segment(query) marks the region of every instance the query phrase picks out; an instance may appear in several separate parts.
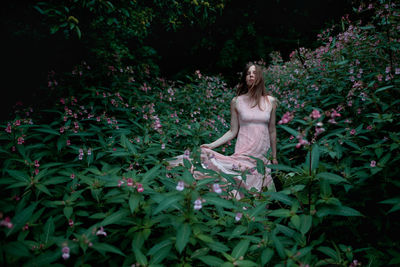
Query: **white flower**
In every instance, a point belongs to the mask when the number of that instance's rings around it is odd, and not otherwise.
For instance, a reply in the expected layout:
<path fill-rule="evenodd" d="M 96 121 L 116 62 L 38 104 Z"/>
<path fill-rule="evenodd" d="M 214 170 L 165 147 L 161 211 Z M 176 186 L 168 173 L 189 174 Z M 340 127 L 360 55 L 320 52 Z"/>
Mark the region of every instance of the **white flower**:
<path fill-rule="evenodd" d="M 96 232 L 96 235 L 102 235 L 107 236 L 107 233 L 105 232 L 103 227 L 101 225 L 100 229 Z"/>
<path fill-rule="evenodd" d="M 237 213 L 235 217 L 235 219 L 236 221 L 240 221 L 242 217 L 242 213 Z"/>
<path fill-rule="evenodd" d="M 213 188 L 214 192 L 218 194 L 222 193 L 222 191 L 219 185 L 220 184 L 213 184 Z"/>
<path fill-rule="evenodd" d="M 196 210 L 200 210 L 202 207 L 202 201 L 199 199 L 197 199 L 194 203 L 194 209 Z"/>
<path fill-rule="evenodd" d="M 179 181 L 176 187 L 176 190 L 181 191 L 185 190 L 184 189 L 184 182 L 183 181 Z"/>

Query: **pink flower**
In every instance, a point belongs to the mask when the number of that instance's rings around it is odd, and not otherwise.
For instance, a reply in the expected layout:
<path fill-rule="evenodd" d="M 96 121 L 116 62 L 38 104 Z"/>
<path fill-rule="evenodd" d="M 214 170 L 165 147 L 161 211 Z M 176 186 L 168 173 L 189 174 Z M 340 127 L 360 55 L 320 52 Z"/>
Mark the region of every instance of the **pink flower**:
<path fill-rule="evenodd" d="M 60 127 L 59 131 L 60 133 L 64 133 L 65 128 L 64 127 Z"/>
<path fill-rule="evenodd" d="M 143 185 L 139 183 L 137 183 L 137 192 L 142 193 L 144 190 Z"/>
<path fill-rule="evenodd" d="M 122 187 L 120 186 L 125 183 L 124 181 L 120 180 L 118 180 L 118 187 Z"/>
<path fill-rule="evenodd" d="M 367 128 L 367 130 L 372 130 L 373 126 L 372 128 L 372 125 L 368 125 Z"/>
<path fill-rule="evenodd" d="M 376 161 L 374 160 L 373 159 L 370 163 L 370 167 L 376 167 Z"/>
<path fill-rule="evenodd" d="M 37 175 L 39 174 L 39 169 L 36 168 L 34 172 L 36 176 Z"/>
<path fill-rule="evenodd" d="M 62 249 L 62 254 L 63 252 L 62 257 L 65 261 L 66 260 L 70 257 L 70 250 L 68 246 L 64 246 Z"/>
<path fill-rule="evenodd" d="M 74 179 L 75 178 L 75 174 L 73 172 L 70 176 L 71 179 Z"/>
<path fill-rule="evenodd" d="M 222 189 L 220 188 L 219 184 L 213 184 L 213 188 L 214 192 L 218 194 L 222 193 Z"/>
<path fill-rule="evenodd" d="M 71 145 L 71 141 L 69 140 L 67 140 L 66 143 L 67 146 L 70 146 Z"/>
<path fill-rule="evenodd" d="M 38 160 L 35 160 L 34 162 L 34 166 L 37 167 L 41 166 L 40 165 Z"/>
<path fill-rule="evenodd" d="M 18 140 L 18 144 L 20 145 L 24 143 L 25 142 L 23 137 L 19 137 Z"/>
<path fill-rule="evenodd" d="M 286 124 L 290 122 L 294 117 L 293 113 L 289 112 L 286 112 L 283 116 L 281 120 L 277 123 L 280 124 Z"/>
<path fill-rule="evenodd" d="M 73 227 L 74 223 L 72 219 L 69 219 L 68 223 L 70 227 Z"/>
<path fill-rule="evenodd" d="M 98 236 L 100 235 L 107 236 L 107 234 L 104 230 L 102 225 L 100 228 L 96 233 L 97 237 Z"/>
<path fill-rule="evenodd" d="M 351 135 L 355 135 L 356 134 L 356 130 L 354 129 L 353 128 L 350 132 Z"/>
<path fill-rule="evenodd" d="M 0 221 L 0 226 L 5 226 L 10 229 L 14 226 L 13 225 L 11 221 L 10 217 L 6 217 L 5 219 Z"/>
<path fill-rule="evenodd" d="M 202 207 L 202 203 L 201 199 L 198 199 L 194 201 L 194 209 L 196 210 L 200 210 Z"/>
<path fill-rule="evenodd" d="M 127 186 L 133 186 L 133 179 L 132 178 L 128 178 L 127 181 Z"/>
<path fill-rule="evenodd" d="M 92 153 L 90 147 L 87 151 L 87 155 L 90 156 Z"/>
<path fill-rule="evenodd" d="M 183 181 L 179 181 L 176 187 L 176 190 L 181 191 L 185 190 L 184 189 L 184 182 Z"/>
<path fill-rule="evenodd" d="M 10 123 L 6 128 L 5 130 L 7 133 L 11 133 L 12 132 Z"/>
<path fill-rule="evenodd" d="M 165 144 L 162 144 L 161 147 L 161 149 L 165 149 Z"/>
<path fill-rule="evenodd" d="M 236 213 L 235 219 L 236 221 L 240 221 L 242 217 L 242 213 Z"/>
<path fill-rule="evenodd" d="M 321 117 L 321 115 L 319 111 L 315 109 L 314 109 L 311 114 L 310 116 L 314 119 L 317 119 Z"/>

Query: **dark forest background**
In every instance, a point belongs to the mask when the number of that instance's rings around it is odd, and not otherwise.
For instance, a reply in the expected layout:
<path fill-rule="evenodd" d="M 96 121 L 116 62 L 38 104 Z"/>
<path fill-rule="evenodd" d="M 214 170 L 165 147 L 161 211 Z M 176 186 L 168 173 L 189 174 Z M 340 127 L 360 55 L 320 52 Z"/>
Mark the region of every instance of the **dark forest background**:
<path fill-rule="evenodd" d="M 265 0 L 247 1 L 231 0 L 225 2 L 224 7 L 212 14 L 202 12 L 201 22 L 185 21 L 175 28 L 169 27 L 162 15 L 170 1 L 155 1 L 142 4 L 155 15 L 144 33 L 136 34 L 136 38 L 125 37 L 124 45 L 130 49 L 129 63 L 135 66 L 147 61 L 153 75 L 170 79 L 184 79 L 185 75 L 198 69 L 207 74 L 222 74 L 231 87 L 236 81 L 238 73 L 246 62 L 260 60 L 269 61 L 269 52 L 280 51 L 284 59 L 288 58 L 289 53 L 299 47 L 313 48 L 318 46 L 316 35 L 328 26 L 339 22 L 342 15 L 351 11 L 351 0 L 345 0 Z M 6 120 L 17 100 L 29 105 L 49 100 L 45 91 L 41 93 L 39 88 L 46 87 L 49 71 L 57 73 L 70 72 L 73 67 L 84 60 L 96 65 L 107 64 L 93 52 L 100 43 L 108 42 L 106 38 L 102 39 L 90 32 L 90 26 L 80 37 L 61 30 L 51 35 L 50 23 L 56 24 L 38 11 L 36 1 L 7 1 L 2 4 L 1 15 L 1 26 L 3 39 L 2 60 L 3 71 L 2 72 L 3 90 L 1 118 Z M 90 16 L 97 16 L 93 13 L 80 13 L 79 24 L 82 31 L 92 21 Z M 109 29 L 104 29 L 106 37 Z M 156 7 L 155 2 L 160 2 Z"/>

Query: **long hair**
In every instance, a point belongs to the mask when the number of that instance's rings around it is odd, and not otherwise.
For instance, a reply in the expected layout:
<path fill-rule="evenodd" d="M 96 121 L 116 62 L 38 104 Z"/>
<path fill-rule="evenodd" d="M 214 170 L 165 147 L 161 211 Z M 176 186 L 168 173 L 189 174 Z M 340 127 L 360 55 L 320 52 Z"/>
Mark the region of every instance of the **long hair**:
<path fill-rule="evenodd" d="M 238 83 L 237 88 L 236 95 L 238 96 L 249 93 L 250 98 L 254 104 L 252 107 L 255 107 L 257 104 L 261 110 L 260 102 L 261 104 L 261 98 L 269 95 L 266 90 L 265 83 L 261 68 L 257 65 L 251 62 L 250 62 L 248 63 L 247 63 L 242 73 L 239 84 Z M 248 71 L 251 66 L 255 66 L 256 71 L 255 72 L 255 80 L 251 87 L 249 89 L 246 82 L 246 78 Z M 269 100 L 267 96 L 267 100 L 269 103 Z"/>

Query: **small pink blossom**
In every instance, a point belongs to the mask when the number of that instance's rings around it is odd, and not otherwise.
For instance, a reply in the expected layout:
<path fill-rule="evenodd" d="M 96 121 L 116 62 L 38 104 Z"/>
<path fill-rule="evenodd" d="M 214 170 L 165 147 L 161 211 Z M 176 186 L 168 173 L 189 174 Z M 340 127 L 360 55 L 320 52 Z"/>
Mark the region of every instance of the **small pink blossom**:
<path fill-rule="evenodd" d="M 107 236 L 107 234 L 104 230 L 102 225 L 100 228 L 96 233 L 97 237 L 98 236 L 100 235 Z"/>
<path fill-rule="evenodd" d="M 137 188 L 137 192 L 142 193 L 144 190 L 143 185 L 139 183 L 136 184 Z"/>
<path fill-rule="evenodd" d="M 366 129 L 368 130 L 372 130 L 373 126 L 372 128 L 372 125 L 368 125 Z"/>
<path fill-rule="evenodd" d="M 317 119 L 321 117 L 321 115 L 319 111 L 315 109 L 314 109 L 311 114 L 310 116 L 314 119 Z"/>
<path fill-rule="evenodd" d="M 164 142 L 161 146 L 161 149 L 165 149 L 165 145 Z"/>
<path fill-rule="evenodd" d="M 124 181 L 120 180 L 118 180 L 118 187 L 122 187 L 120 186 L 125 183 Z"/>
<path fill-rule="evenodd" d="M 6 217 L 5 219 L 0 221 L 0 226 L 5 226 L 10 229 L 14 226 L 13 225 L 11 221 L 10 217 Z"/>
<path fill-rule="evenodd" d="M 132 178 L 128 178 L 127 181 L 127 186 L 133 186 L 133 179 Z"/>
<path fill-rule="evenodd" d="M 34 162 L 34 166 L 37 167 L 41 166 L 40 165 L 38 160 L 35 160 Z"/>
<path fill-rule="evenodd" d="M 71 219 L 69 219 L 68 223 L 70 227 L 73 227 L 74 225 L 74 221 Z"/>
<path fill-rule="evenodd" d="M 36 168 L 34 172 L 36 176 L 37 175 L 39 174 L 39 169 Z"/>
<path fill-rule="evenodd" d="M 240 212 L 236 213 L 235 220 L 236 221 L 240 221 L 242 217 L 242 213 L 238 213 Z"/>
<path fill-rule="evenodd" d="M 70 176 L 71 179 L 74 179 L 75 178 L 75 174 L 73 172 Z"/>
<path fill-rule="evenodd" d="M 370 167 L 376 167 L 376 161 L 374 160 L 373 159 L 370 163 Z"/>
<path fill-rule="evenodd" d="M 70 248 L 68 246 L 64 246 L 62 249 L 62 254 L 63 252 L 62 257 L 65 261 L 66 260 L 70 257 Z"/>
<path fill-rule="evenodd" d="M 7 133 L 11 133 L 12 132 L 10 123 L 6 128 L 5 130 Z"/>
<path fill-rule="evenodd" d="M 353 128 L 350 132 L 351 135 L 355 135 L 356 134 L 356 130 L 354 129 Z"/>
<path fill-rule="evenodd" d="M 70 140 L 66 140 L 66 145 L 69 146 L 71 145 L 71 141 Z"/>
<path fill-rule="evenodd" d="M 17 141 L 19 145 L 23 144 L 25 141 L 23 137 L 19 137 Z"/>

